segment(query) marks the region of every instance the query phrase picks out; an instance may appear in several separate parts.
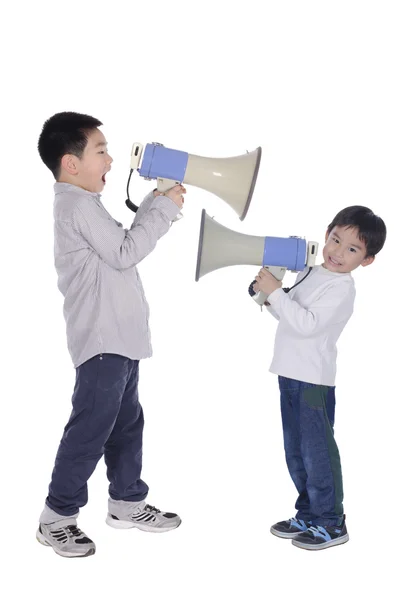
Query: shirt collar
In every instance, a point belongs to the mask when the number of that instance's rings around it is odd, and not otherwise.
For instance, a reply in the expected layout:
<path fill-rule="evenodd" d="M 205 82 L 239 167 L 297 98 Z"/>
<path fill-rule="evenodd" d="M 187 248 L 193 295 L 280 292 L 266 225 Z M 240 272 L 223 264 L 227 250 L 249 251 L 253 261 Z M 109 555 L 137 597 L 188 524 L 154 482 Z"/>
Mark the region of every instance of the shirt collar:
<path fill-rule="evenodd" d="M 80 187 L 75 185 L 63 182 L 56 182 L 54 185 L 54 190 L 55 194 L 72 192 L 77 193 L 81 195 L 85 195 L 99 199 L 101 198 L 101 194 L 95 192 L 91 192 Z"/>

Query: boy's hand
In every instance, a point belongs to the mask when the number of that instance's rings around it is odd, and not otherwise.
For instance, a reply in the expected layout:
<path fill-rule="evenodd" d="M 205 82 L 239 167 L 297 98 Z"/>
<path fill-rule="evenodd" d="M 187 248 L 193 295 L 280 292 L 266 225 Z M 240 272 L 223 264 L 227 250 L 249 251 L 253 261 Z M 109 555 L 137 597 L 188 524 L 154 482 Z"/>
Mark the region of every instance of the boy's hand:
<path fill-rule="evenodd" d="M 169 190 L 165 193 L 159 192 L 155 189 L 154 194 L 156 197 L 160 195 L 165 195 L 169 198 L 175 203 L 176 203 L 179 208 L 183 208 L 184 200 L 183 194 L 185 194 L 186 190 L 183 185 L 179 185 L 175 186 Z"/>
<path fill-rule="evenodd" d="M 261 291 L 267 295 L 269 295 L 274 291 L 282 286 L 282 282 L 278 280 L 266 269 L 262 268 L 254 279 L 258 282 L 253 286 L 254 293 Z"/>

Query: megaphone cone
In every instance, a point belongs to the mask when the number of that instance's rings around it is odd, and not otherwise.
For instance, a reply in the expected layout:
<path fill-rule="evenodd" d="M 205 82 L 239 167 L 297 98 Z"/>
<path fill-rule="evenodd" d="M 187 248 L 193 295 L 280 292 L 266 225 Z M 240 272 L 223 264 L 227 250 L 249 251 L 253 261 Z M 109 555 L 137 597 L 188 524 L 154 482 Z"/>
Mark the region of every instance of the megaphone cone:
<path fill-rule="evenodd" d="M 255 236 L 243 234 L 229 229 L 218 223 L 207 215 L 203 209 L 201 221 L 195 281 L 197 281 L 203 276 L 212 271 L 225 267 L 235 265 L 254 265 L 285 270 L 296 271 L 302 270 L 307 266 L 314 266 L 318 247 L 318 242 L 306 242 L 304 238 L 296 236 L 285 238 L 266 236 Z M 271 273 L 277 272 L 271 269 Z"/>
<path fill-rule="evenodd" d="M 261 160 L 261 149 L 259 146 L 255 151 L 239 156 L 228 158 L 206 158 L 193 155 L 189 155 L 184 182 L 206 190 L 216 195 L 226 202 L 237 214 L 241 220 L 244 220 L 249 208 L 252 196 L 254 191 Z"/>
<path fill-rule="evenodd" d="M 195 281 L 199 281 L 200 277 L 210 272 L 227 266 L 238 265 L 262 265 L 264 245 L 265 237 L 255 236 L 251 236 L 233 231 L 218 223 L 207 215 L 205 210 L 203 209 L 202 213 L 199 240 L 199 244 L 197 260 Z"/>

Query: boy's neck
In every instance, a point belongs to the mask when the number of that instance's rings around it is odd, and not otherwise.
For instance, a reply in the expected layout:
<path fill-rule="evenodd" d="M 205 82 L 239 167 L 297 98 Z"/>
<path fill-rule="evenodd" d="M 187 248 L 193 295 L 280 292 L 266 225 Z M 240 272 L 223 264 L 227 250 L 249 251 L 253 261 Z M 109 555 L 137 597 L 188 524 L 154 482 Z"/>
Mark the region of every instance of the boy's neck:
<path fill-rule="evenodd" d="M 72 181 L 74 182 L 63 180 L 65 179 L 60 179 L 56 180 L 55 185 L 69 185 L 78 189 L 86 193 L 100 198 L 101 195 L 99 193 L 90 191 L 85 188 L 80 184 L 78 182 Z"/>
<path fill-rule="evenodd" d="M 351 271 L 344 272 L 332 271 L 327 267 L 325 262 L 320 265 L 320 266 L 328 272 L 333 274 L 336 275 L 344 275 L 351 274 Z"/>
<path fill-rule="evenodd" d="M 65 177 L 61 177 L 55 182 L 61 184 L 71 185 L 78 188 L 83 190 L 91 194 L 98 195 L 98 193 L 92 191 L 85 188 L 83 184 L 78 181 L 69 179 L 70 178 Z"/>

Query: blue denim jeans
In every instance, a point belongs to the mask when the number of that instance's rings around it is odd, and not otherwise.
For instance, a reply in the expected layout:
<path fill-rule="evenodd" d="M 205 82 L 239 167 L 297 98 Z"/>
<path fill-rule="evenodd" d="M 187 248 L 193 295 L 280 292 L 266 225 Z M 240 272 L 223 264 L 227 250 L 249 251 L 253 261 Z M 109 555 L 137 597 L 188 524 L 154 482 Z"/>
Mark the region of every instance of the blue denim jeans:
<path fill-rule="evenodd" d="M 339 525 L 343 516 L 343 491 L 341 467 L 339 452 L 334 437 L 335 393 L 335 387 L 307 383 L 279 376 L 285 456 L 289 472 L 299 494 L 295 507 L 297 511 L 296 518 L 311 521 L 316 525 L 326 526 Z"/>
<path fill-rule="evenodd" d="M 76 381 L 72 401 L 73 409 L 58 449 L 46 504 L 58 514 L 68 516 L 76 514 L 88 501 L 87 483 L 102 455 L 106 463 L 110 497 L 116 500 L 142 501 L 148 493 L 148 486 L 140 478 L 142 463 L 142 436 L 144 424 L 143 412 L 138 397 L 139 361 L 114 354 L 96 355 L 76 369 Z"/>

